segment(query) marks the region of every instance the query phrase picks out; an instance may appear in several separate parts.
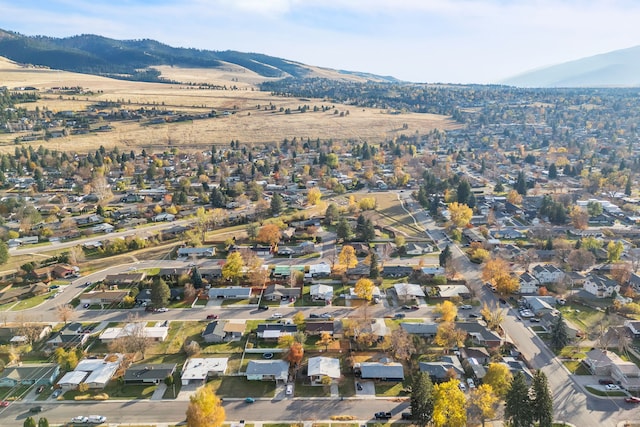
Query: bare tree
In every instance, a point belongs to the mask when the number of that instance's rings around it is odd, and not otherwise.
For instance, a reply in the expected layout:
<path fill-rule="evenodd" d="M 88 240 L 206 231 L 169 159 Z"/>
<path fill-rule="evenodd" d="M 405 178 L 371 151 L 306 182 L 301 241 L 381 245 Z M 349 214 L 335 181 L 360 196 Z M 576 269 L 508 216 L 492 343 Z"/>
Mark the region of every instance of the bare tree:
<path fill-rule="evenodd" d="M 184 297 L 185 301 L 192 301 L 195 299 L 196 295 L 196 290 L 193 285 L 193 284 L 189 282 L 184 284 Z"/>
<path fill-rule="evenodd" d="M 66 304 L 62 304 L 64 305 L 60 305 L 56 306 L 56 313 L 59 320 L 63 322 L 64 322 L 65 326 L 75 315 L 76 314 L 74 309 L 72 305 Z"/>
<path fill-rule="evenodd" d="M 103 175 L 98 175 L 91 181 L 91 188 L 94 193 L 100 202 L 108 202 L 113 196 L 110 185 L 107 180 Z"/>
<path fill-rule="evenodd" d="M 393 353 L 394 358 L 407 362 L 416 351 L 413 339 L 413 337 L 402 328 L 398 328 L 386 337 L 390 349 Z"/>

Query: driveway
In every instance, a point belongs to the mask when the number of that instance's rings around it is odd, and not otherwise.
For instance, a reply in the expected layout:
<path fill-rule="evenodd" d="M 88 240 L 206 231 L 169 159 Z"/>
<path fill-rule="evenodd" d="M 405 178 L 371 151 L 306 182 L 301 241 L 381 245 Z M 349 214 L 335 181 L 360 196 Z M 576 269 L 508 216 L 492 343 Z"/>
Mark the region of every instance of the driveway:
<path fill-rule="evenodd" d="M 371 397 L 375 397 L 375 385 L 373 381 L 360 380 L 356 380 L 356 396 L 364 398 Z M 358 384 L 360 384 L 362 390 L 358 390 Z"/>

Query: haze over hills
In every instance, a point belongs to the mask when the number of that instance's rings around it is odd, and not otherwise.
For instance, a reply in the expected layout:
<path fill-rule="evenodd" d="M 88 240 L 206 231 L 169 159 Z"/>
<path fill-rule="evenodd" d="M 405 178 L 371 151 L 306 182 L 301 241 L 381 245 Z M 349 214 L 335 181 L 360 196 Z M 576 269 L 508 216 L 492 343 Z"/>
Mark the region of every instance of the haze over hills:
<path fill-rule="evenodd" d="M 527 72 L 502 81 L 503 84 L 524 87 L 635 87 L 640 86 L 640 46 L 613 51 Z"/>
<path fill-rule="evenodd" d="M 131 80 L 148 81 L 163 81 L 158 70 L 152 67 L 165 65 L 189 68 L 220 68 L 232 64 L 245 68 L 266 78 L 302 77 L 316 77 L 332 70 L 336 77 L 356 80 L 367 79 L 379 81 L 398 81 L 392 77 L 375 75 L 366 73 L 323 69 L 284 59 L 257 53 L 247 53 L 235 51 L 217 51 L 172 47 L 150 39 L 134 40 L 117 40 L 95 35 L 81 35 L 64 38 L 56 38 L 44 36 L 26 36 L 18 33 L 0 29 L 0 55 L 19 63 L 36 65 L 62 70 Z"/>

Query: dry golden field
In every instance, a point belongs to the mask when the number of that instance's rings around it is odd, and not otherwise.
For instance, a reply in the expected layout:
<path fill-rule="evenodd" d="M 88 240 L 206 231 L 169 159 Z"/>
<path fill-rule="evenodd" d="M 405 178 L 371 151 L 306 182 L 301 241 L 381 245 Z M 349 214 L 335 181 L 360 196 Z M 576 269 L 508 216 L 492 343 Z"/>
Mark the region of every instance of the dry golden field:
<path fill-rule="evenodd" d="M 392 115 L 382 110 L 334 104 L 321 100 L 303 100 L 295 98 L 279 97 L 257 90 L 256 86 L 263 78 L 240 67 L 231 65 L 220 70 L 186 69 L 159 66 L 163 75 L 170 79 L 231 87 L 235 85 L 237 90 L 196 89 L 183 85 L 123 81 L 88 75 L 45 69 L 26 68 L 0 57 L 0 83 L 9 87 L 34 86 L 41 90 L 41 99 L 36 103 L 25 104 L 26 108 L 33 109 L 37 106 L 58 112 L 68 110 L 80 111 L 99 101 L 122 101 L 122 108 L 132 109 L 153 107 L 182 112 L 207 113 L 214 109 L 219 112 L 235 110 L 235 114 L 212 119 L 144 126 L 135 121 L 110 123 L 114 129 L 112 132 L 72 136 L 31 143 L 35 145 L 43 144 L 58 150 L 89 151 L 102 145 L 106 147 L 135 147 L 158 150 L 174 147 L 193 149 L 208 147 L 213 144 L 227 144 L 232 140 L 248 143 L 267 143 L 295 137 L 325 140 L 331 138 L 335 141 L 356 140 L 375 142 L 387 140 L 404 133 L 426 133 L 435 128 L 443 130 L 458 126 L 446 116 L 410 113 Z M 284 114 L 279 112 L 280 107 L 294 111 L 304 104 L 311 106 L 334 105 L 336 110 L 350 113 L 342 118 L 333 111 Z M 94 94 L 73 96 L 43 93 L 55 86 L 80 86 Z M 0 151 L 13 152 L 15 138 L 27 133 L 0 134 Z M 276 111 L 264 111 L 264 107 L 272 102 L 276 107 Z"/>

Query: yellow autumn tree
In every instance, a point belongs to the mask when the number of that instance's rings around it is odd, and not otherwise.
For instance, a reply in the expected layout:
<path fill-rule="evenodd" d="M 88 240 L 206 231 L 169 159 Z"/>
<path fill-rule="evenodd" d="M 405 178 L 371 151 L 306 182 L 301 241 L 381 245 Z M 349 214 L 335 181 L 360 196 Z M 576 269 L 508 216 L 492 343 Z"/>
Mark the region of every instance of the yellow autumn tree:
<path fill-rule="evenodd" d="M 225 422 L 225 410 L 221 404 L 221 400 L 217 397 L 210 386 L 205 385 L 197 389 L 195 393 L 190 396 L 190 401 L 186 413 L 187 427 L 219 427 Z"/>
<path fill-rule="evenodd" d="M 320 201 L 322 194 L 319 188 L 317 187 L 314 187 L 310 188 L 307 194 L 307 201 L 309 205 L 317 205 Z"/>
<path fill-rule="evenodd" d="M 441 321 L 446 322 L 453 322 L 457 315 L 457 306 L 450 301 L 446 300 L 443 303 L 437 304 L 434 310 L 435 312 L 440 314 L 441 318 Z"/>
<path fill-rule="evenodd" d="M 480 422 L 483 426 L 487 419 L 495 418 L 497 406 L 499 399 L 494 392 L 490 385 L 486 384 L 482 384 L 470 392 L 468 404 L 469 409 L 468 413 L 472 421 Z"/>
<path fill-rule="evenodd" d="M 448 210 L 450 214 L 450 218 L 452 223 L 458 228 L 462 228 L 468 225 L 472 217 L 473 213 L 472 209 L 465 204 L 456 202 L 453 202 L 448 205 Z"/>
<path fill-rule="evenodd" d="M 355 294 L 360 298 L 364 299 L 368 301 L 371 301 L 373 297 L 373 293 L 375 285 L 370 279 L 365 278 L 361 278 L 356 282 L 354 290 Z"/>
<path fill-rule="evenodd" d="M 453 379 L 433 386 L 433 398 L 434 402 L 433 415 L 433 425 L 437 427 L 465 427 L 467 419 L 466 410 L 466 399 L 465 394 L 459 389 L 459 380 Z"/>
<path fill-rule="evenodd" d="M 356 266 L 358 262 L 355 250 L 352 246 L 348 245 L 344 245 L 338 257 L 338 261 L 339 265 L 346 269 L 348 268 L 352 268 Z"/>
<path fill-rule="evenodd" d="M 500 363 L 490 363 L 486 371 L 486 375 L 483 379 L 483 383 L 489 385 L 497 396 L 501 398 L 504 398 L 510 388 L 513 377 L 507 365 Z"/>
<path fill-rule="evenodd" d="M 508 263 L 504 259 L 500 258 L 493 258 L 488 260 L 484 266 L 481 275 L 483 281 L 493 284 L 495 286 L 497 278 L 504 275 L 508 275 L 510 270 Z"/>

